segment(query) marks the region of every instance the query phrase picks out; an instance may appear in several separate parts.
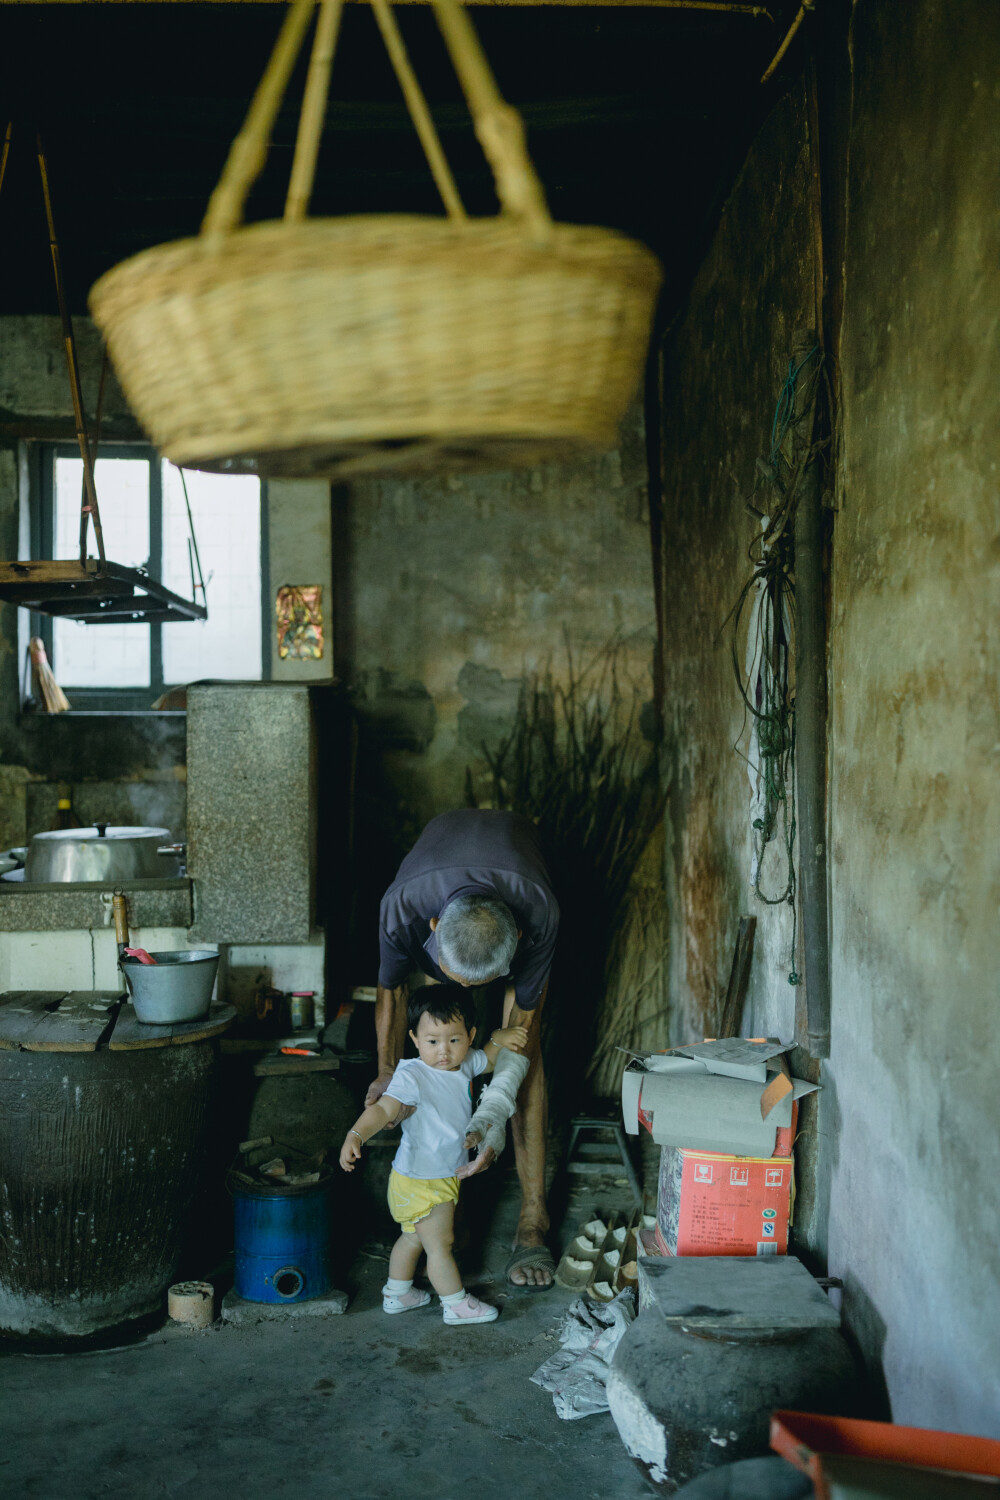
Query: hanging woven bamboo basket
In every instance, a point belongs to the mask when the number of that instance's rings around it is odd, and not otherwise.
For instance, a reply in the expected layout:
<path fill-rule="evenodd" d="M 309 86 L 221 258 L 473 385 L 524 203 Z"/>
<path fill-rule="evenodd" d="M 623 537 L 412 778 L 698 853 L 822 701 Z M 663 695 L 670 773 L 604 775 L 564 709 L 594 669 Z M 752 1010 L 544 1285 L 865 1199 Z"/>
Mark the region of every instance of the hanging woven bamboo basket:
<path fill-rule="evenodd" d="M 386 0 L 371 1 L 449 217 L 397 215 L 307 219 L 342 0 L 323 0 L 314 41 L 284 219 L 245 227 L 240 220 L 247 195 L 266 158 L 271 129 L 316 2 L 296 0 L 209 207 L 199 237 L 153 248 L 117 266 L 94 285 L 89 299 L 129 403 L 165 457 L 186 467 L 286 477 L 332 477 L 519 466 L 615 445 L 620 421 L 641 378 L 662 270 L 648 249 L 613 230 L 553 224 L 525 147 L 520 117 L 500 97 L 467 15 L 457 0 L 432 0 L 493 174 L 503 211 L 497 218 L 467 218 Z"/>

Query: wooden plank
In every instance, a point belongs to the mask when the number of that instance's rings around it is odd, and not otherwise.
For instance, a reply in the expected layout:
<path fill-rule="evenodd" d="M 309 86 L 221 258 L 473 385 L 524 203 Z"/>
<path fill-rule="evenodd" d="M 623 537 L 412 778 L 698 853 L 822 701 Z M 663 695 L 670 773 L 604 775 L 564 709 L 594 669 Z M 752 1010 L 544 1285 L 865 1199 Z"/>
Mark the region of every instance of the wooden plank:
<path fill-rule="evenodd" d="M 172 1029 L 171 1043 L 175 1045 L 198 1041 L 218 1035 L 225 1031 L 236 1017 L 236 1010 L 234 1006 L 215 1001 L 211 1006 L 208 1017 L 198 1021 L 176 1025 Z"/>
<path fill-rule="evenodd" d="M 111 1051 L 142 1049 L 169 1046 L 173 1027 L 147 1025 L 139 1022 L 133 1006 L 129 1003 L 125 1003 L 120 1011 L 108 1044 Z"/>
<path fill-rule="evenodd" d="M 231 1005 L 216 1002 L 211 1006 L 208 1016 L 197 1021 L 160 1026 L 139 1022 L 132 1005 L 128 1004 L 122 1007 L 109 1043 L 110 1050 L 132 1050 L 200 1041 L 221 1034 L 236 1017 L 236 1009 Z"/>
<path fill-rule="evenodd" d="M 63 997 L 56 1010 L 46 1010 L 43 1022 L 22 1044 L 25 1050 L 52 1052 L 91 1052 L 96 1050 L 99 1041 L 110 1021 L 112 1008 L 121 998 L 118 992 L 77 991 L 69 993 Z"/>
<path fill-rule="evenodd" d="M 743 916 L 740 921 L 729 982 L 723 1008 L 718 1034 L 719 1039 L 733 1038 L 738 1035 L 751 969 L 757 918 L 753 916 Z"/>
<path fill-rule="evenodd" d="M 0 561 L 0 582 L 29 583 L 39 579 L 45 582 L 80 583 L 93 582 L 97 574 L 97 561 L 91 560 L 85 565 L 76 560 L 24 560 L 24 561 Z"/>
<path fill-rule="evenodd" d="M 10 1050 L 22 1049 L 33 1035 L 43 1027 L 49 1018 L 48 1007 L 60 1001 L 67 992 L 63 991 L 11 991 L 0 995 L 0 1047 Z"/>

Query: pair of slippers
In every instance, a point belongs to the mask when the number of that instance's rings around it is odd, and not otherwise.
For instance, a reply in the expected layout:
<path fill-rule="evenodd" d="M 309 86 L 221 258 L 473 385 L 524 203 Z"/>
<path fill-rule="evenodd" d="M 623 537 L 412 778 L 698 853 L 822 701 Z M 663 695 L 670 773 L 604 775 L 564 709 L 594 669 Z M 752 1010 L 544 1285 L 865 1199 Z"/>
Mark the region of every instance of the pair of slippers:
<path fill-rule="evenodd" d="M 516 1292 L 533 1293 L 551 1290 L 554 1281 L 556 1266 L 551 1252 L 544 1246 L 515 1246 L 504 1268 L 504 1274 L 508 1287 Z M 515 1269 L 526 1270 L 547 1269 L 554 1280 L 548 1286 L 533 1284 L 524 1285 L 511 1281 L 511 1272 Z"/>

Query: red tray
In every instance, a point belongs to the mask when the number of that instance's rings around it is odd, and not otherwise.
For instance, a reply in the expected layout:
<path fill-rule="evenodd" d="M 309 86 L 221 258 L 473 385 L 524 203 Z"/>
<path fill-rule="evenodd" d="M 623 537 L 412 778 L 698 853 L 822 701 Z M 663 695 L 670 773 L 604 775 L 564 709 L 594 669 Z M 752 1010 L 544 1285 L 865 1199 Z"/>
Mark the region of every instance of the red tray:
<path fill-rule="evenodd" d="M 777 1410 L 771 1418 L 770 1445 L 786 1460 L 813 1480 L 818 1495 L 824 1495 L 822 1464 L 823 1455 L 838 1455 L 981 1476 L 1000 1477 L 1000 1441 L 982 1437 L 869 1421 Z"/>

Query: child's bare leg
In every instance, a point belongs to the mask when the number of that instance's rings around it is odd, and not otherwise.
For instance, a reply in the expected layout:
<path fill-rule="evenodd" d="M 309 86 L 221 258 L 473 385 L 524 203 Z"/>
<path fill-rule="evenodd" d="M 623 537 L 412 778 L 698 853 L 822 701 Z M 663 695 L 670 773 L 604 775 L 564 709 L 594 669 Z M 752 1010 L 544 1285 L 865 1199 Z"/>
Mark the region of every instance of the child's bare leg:
<path fill-rule="evenodd" d="M 421 1241 L 417 1234 L 404 1231 L 393 1245 L 389 1260 L 389 1277 L 395 1280 L 412 1281 L 422 1249 Z"/>
<path fill-rule="evenodd" d="M 395 1243 L 390 1254 L 388 1278 L 382 1289 L 383 1297 L 383 1311 L 387 1313 L 398 1313 L 416 1309 L 428 1305 L 430 1298 L 428 1293 L 413 1288 L 412 1280 L 422 1249 L 420 1239 L 415 1233 L 403 1231 Z"/>
<path fill-rule="evenodd" d="M 452 1253 L 454 1234 L 454 1202 L 437 1203 L 428 1215 L 417 1223 L 418 1249 L 422 1245 L 427 1257 L 427 1277 L 440 1297 L 462 1292 L 462 1278 Z"/>

